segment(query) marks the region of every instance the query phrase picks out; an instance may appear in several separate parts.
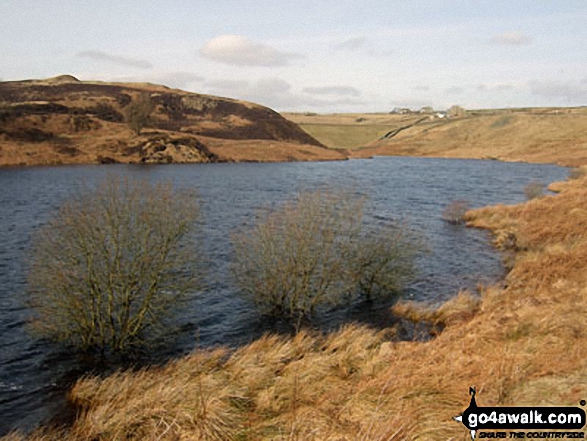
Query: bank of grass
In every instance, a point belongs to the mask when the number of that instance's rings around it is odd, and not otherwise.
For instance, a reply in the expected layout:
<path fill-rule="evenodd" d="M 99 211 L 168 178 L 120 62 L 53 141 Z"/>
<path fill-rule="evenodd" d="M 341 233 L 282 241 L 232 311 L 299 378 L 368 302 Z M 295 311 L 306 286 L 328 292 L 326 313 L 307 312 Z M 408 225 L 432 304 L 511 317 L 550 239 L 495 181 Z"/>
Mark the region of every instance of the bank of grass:
<path fill-rule="evenodd" d="M 463 426 L 450 419 L 467 407 L 469 386 L 477 387 L 479 405 L 576 405 L 587 396 L 587 272 L 584 267 L 587 260 L 587 176 L 553 186 L 560 194 L 536 199 L 520 205 L 487 207 L 467 213 L 468 224 L 493 230 L 496 244 L 515 254 L 512 269 L 502 283 L 483 289 L 480 298 L 464 292 L 435 312 L 409 302 L 396 306 L 396 312 L 414 320 L 426 319 L 446 326 L 435 339 L 425 342 L 395 342 L 392 330 L 380 332 L 352 324 L 326 337 L 303 332 L 294 338 L 267 336 L 233 352 L 223 349 L 200 351 L 162 367 L 119 373 L 105 379 L 90 377 L 78 381 L 69 396 L 80 412 L 73 426 L 62 432 L 38 432 L 27 439 L 100 440 L 134 439 L 275 440 L 466 440 L 469 436 Z M 4 439 L 22 439 L 17 434 Z"/>
<path fill-rule="evenodd" d="M 391 130 L 392 126 L 375 124 L 363 125 L 311 124 L 300 124 L 300 127 L 311 136 L 331 148 L 339 148 L 352 149 L 366 145 L 382 137 Z"/>
<path fill-rule="evenodd" d="M 541 163 L 556 163 L 568 166 L 587 165 L 587 107 L 571 108 L 533 108 L 470 110 L 465 116 L 454 118 L 436 118 L 433 114 L 427 118 L 419 113 L 405 115 L 389 114 L 323 114 L 283 113 L 284 117 L 297 124 L 327 147 L 347 149 L 351 157 L 362 158 L 377 156 L 421 156 L 455 158 L 496 159 L 507 161 L 523 161 Z M 381 138 L 391 132 L 394 136 Z"/>
<path fill-rule="evenodd" d="M 327 147 L 334 149 L 339 148 L 351 150 L 366 146 L 383 137 L 387 134 L 400 128 L 409 125 L 422 118 L 419 114 L 408 115 L 382 114 L 325 114 L 283 113 L 282 116 L 295 123 L 307 133 Z"/>
<path fill-rule="evenodd" d="M 587 165 L 587 109 L 583 108 L 569 109 L 518 109 L 514 111 L 499 110 L 483 112 L 473 112 L 462 118 L 424 121 L 408 129 L 402 131 L 392 138 L 373 142 L 366 148 L 353 151 L 353 157 L 368 157 L 376 155 L 405 156 L 419 156 L 459 158 L 497 159 L 507 161 L 523 161 L 541 163 L 556 163 L 568 166 Z"/>

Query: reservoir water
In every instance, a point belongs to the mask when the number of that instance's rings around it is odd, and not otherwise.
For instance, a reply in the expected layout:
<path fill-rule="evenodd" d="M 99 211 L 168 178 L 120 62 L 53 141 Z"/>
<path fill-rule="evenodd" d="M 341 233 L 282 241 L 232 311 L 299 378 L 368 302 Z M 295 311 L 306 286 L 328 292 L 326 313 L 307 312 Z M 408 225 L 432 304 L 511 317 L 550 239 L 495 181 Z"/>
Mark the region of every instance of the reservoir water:
<path fill-rule="evenodd" d="M 228 272 L 231 256 L 230 234 L 234 229 L 253 221 L 258 210 L 269 205 L 276 206 L 300 191 L 326 187 L 351 189 L 367 196 L 370 202 L 366 218 L 368 222 L 404 221 L 422 233 L 430 252 L 418 260 L 418 278 L 405 289 L 405 297 L 436 304 L 443 302 L 463 288 L 474 289 L 480 283 L 492 283 L 504 276 L 500 253 L 493 249 L 488 232 L 446 224 L 441 218 L 444 207 L 454 200 L 467 199 L 473 208 L 500 203 L 511 204 L 525 201 L 524 187 L 532 181 L 547 183 L 566 179 L 568 169 L 554 166 L 488 161 L 417 158 L 374 158 L 339 162 L 207 164 L 151 166 L 135 165 L 0 168 L 0 436 L 14 428 L 28 430 L 64 411 L 66 389 L 70 383 L 93 366 L 63 347 L 30 337 L 24 325 L 31 315 L 26 305 L 26 261 L 32 233 L 47 221 L 64 200 L 85 185 L 90 186 L 114 174 L 153 181 L 170 180 L 177 186 L 198 188 L 202 203 L 203 247 L 209 261 L 210 269 L 206 292 L 196 294 L 180 318 L 183 332 L 172 347 L 154 356 L 154 361 L 190 351 L 196 346 L 203 347 L 222 344 L 234 346 L 253 340 L 272 328 L 259 317 L 251 303 L 237 294 Z M 326 329 L 333 329 L 350 320 L 369 321 L 388 317 L 386 304 L 377 311 L 358 308 L 341 308 L 323 312 L 319 320 Z"/>

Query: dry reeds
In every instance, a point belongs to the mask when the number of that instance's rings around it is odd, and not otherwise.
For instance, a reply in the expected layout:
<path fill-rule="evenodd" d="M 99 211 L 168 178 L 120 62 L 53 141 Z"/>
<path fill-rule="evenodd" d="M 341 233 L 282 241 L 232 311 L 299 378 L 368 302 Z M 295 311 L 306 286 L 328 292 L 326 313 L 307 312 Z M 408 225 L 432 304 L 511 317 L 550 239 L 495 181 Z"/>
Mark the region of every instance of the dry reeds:
<path fill-rule="evenodd" d="M 198 352 L 161 368 L 119 373 L 106 379 L 88 378 L 81 380 L 71 392 L 71 400 L 79 406 L 81 414 L 66 434 L 34 436 L 30 439 L 120 439 L 337 440 L 464 440 L 469 436 L 465 429 L 451 418 L 467 408 L 469 386 L 476 386 L 479 405 L 575 405 L 587 396 L 587 331 L 584 325 L 587 314 L 587 208 L 587 177 L 560 186 L 561 194 L 522 205 L 490 207 L 470 212 L 467 218 L 475 226 L 492 229 L 496 235 L 506 232 L 517 239 L 515 264 L 502 285 L 484 289 L 480 298 L 464 292 L 435 312 L 404 307 L 404 312 L 442 322 L 445 330 L 435 339 L 427 342 L 395 342 L 385 333 L 350 325 L 326 337 L 302 332 L 292 338 L 268 336 L 231 353 L 222 350 Z"/>

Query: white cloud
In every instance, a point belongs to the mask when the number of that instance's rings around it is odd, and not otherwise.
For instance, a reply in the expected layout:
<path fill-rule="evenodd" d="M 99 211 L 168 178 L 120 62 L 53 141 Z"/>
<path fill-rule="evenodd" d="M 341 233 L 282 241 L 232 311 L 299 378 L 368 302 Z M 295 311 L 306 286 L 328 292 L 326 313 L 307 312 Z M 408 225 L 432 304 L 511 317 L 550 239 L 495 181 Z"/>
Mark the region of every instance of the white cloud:
<path fill-rule="evenodd" d="M 532 43 L 532 38 L 519 32 L 515 31 L 507 32 L 501 34 L 495 35 L 490 39 L 490 43 L 496 45 L 511 45 L 516 46 L 527 45 Z"/>
<path fill-rule="evenodd" d="M 306 110 L 309 108 L 337 108 L 341 106 L 357 106 L 365 104 L 357 99 L 345 97 L 331 97 L 327 99 L 311 96 L 305 93 L 299 93 L 293 90 L 291 84 L 279 78 L 273 77 L 271 78 L 263 78 L 252 82 L 236 80 L 218 80 L 206 82 L 204 86 L 209 89 L 212 93 L 245 100 L 267 106 L 279 110 Z"/>
<path fill-rule="evenodd" d="M 287 52 L 282 52 L 266 44 L 254 42 L 246 37 L 233 35 L 222 35 L 206 42 L 199 52 L 201 56 L 225 64 L 241 66 L 259 66 L 263 67 L 284 66 L 290 63 L 291 60 L 303 57 L 299 54 Z"/>
<path fill-rule="evenodd" d="M 102 51 L 92 50 L 87 50 L 75 54 L 79 57 L 92 59 L 96 61 L 104 61 L 113 64 L 129 67 L 144 69 L 151 69 L 153 66 L 149 61 L 140 59 L 136 59 L 118 55 L 110 54 Z"/>
<path fill-rule="evenodd" d="M 501 92 L 514 91 L 518 89 L 517 85 L 510 83 L 482 83 L 477 86 L 477 90 L 481 92 L 488 92 L 492 91 L 497 92 Z"/>
<path fill-rule="evenodd" d="M 339 41 L 339 42 L 330 44 L 330 49 L 335 52 L 341 55 L 359 55 L 357 56 L 364 55 L 379 57 L 389 56 L 395 52 L 387 47 L 389 43 L 385 41 L 385 37 L 377 39 L 375 42 L 372 38 L 368 38 L 364 36 L 358 36 Z M 320 44 L 322 42 L 317 40 L 316 44 Z"/>
<path fill-rule="evenodd" d="M 207 89 L 214 93 L 221 95 L 230 96 L 231 98 L 236 97 L 242 97 L 245 92 L 249 89 L 250 85 L 248 81 L 232 80 L 224 80 L 221 79 L 217 80 L 207 81 L 204 85 Z"/>
<path fill-rule="evenodd" d="M 534 95 L 546 98 L 565 101 L 570 104 L 584 104 L 587 99 L 587 87 L 583 82 L 551 80 L 544 80 L 540 81 L 529 81 L 530 93 Z"/>
<path fill-rule="evenodd" d="M 303 89 L 303 92 L 308 93 L 314 95 L 329 95 L 346 96 L 357 97 L 361 95 L 360 91 L 354 87 L 346 86 L 325 86 L 321 87 L 319 86 L 317 87 L 307 87 Z"/>
<path fill-rule="evenodd" d="M 177 72 L 168 72 L 160 75 L 156 77 L 155 81 L 169 87 L 181 88 L 193 83 L 200 83 L 204 81 L 204 78 L 196 74 L 189 72 L 179 71 Z"/>
<path fill-rule="evenodd" d="M 262 94 L 283 94 L 288 93 L 291 89 L 291 85 L 285 81 L 278 78 L 265 78 L 257 81 L 254 85 L 253 93 Z"/>
<path fill-rule="evenodd" d="M 363 36 L 359 36 L 361 37 L 356 37 L 345 40 L 339 43 L 332 45 L 333 49 L 343 51 L 357 51 L 365 47 L 367 43 L 367 38 Z"/>
<path fill-rule="evenodd" d="M 464 91 L 465 90 L 461 87 L 454 86 L 456 87 L 450 87 L 445 90 L 445 93 L 451 95 L 458 95 L 463 93 Z"/>

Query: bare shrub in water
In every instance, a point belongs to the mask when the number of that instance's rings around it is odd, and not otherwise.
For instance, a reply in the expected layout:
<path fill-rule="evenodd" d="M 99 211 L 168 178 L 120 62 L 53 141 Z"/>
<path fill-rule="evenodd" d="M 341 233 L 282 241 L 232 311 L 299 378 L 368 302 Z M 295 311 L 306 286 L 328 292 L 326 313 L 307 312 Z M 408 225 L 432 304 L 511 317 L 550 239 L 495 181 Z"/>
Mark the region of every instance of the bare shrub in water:
<path fill-rule="evenodd" d="M 527 200 L 531 200 L 543 196 L 545 186 L 542 182 L 534 181 L 528 184 L 524 189 L 525 197 L 526 195 Z"/>
<path fill-rule="evenodd" d="M 64 203 L 55 216 L 37 232 L 34 241 L 29 275 L 30 299 L 36 315 L 32 324 L 33 330 L 46 337 L 69 343 L 79 348 L 119 352 L 144 344 L 161 330 L 164 320 L 190 289 L 196 288 L 198 278 L 196 271 L 197 256 L 191 234 L 198 216 L 198 203 L 195 193 L 190 190 L 176 190 L 169 184 L 156 184 L 111 178 L 94 189 L 87 189 Z"/>
<path fill-rule="evenodd" d="M 353 246 L 349 263 L 352 273 L 356 294 L 370 301 L 382 297 L 398 295 L 406 282 L 413 278 L 415 272 L 414 259 L 418 253 L 424 250 L 424 243 L 405 225 L 388 224 L 377 228 L 373 228 L 368 231 L 363 226 L 363 232 Z"/>
<path fill-rule="evenodd" d="M 417 249 L 415 238 L 404 229 L 394 226 L 382 229 L 367 229 L 363 222 L 364 199 L 349 192 L 314 191 L 301 193 L 295 200 L 287 202 L 279 209 L 262 214 L 256 224 L 233 235 L 236 259 L 233 268 L 235 281 L 242 291 L 254 300 L 262 314 L 290 319 L 298 330 L 304 317 L 311 317 L 317 307 L 326 304 L 339 304 L 361 296 L 371 299 L 376 296 L 396 294 L 413 271 L 413 258 Z"/>
<path fill-rule="evenodd" d="M 470 205 L 469 201 L 465 200 L 456 200 L 448 204 L 443 211 L 442 216 L 443 220 L 451 224 L 456 225 L 463 224 L 465 221 L 464 217 L 466 212 L 470 209 Z"/>

